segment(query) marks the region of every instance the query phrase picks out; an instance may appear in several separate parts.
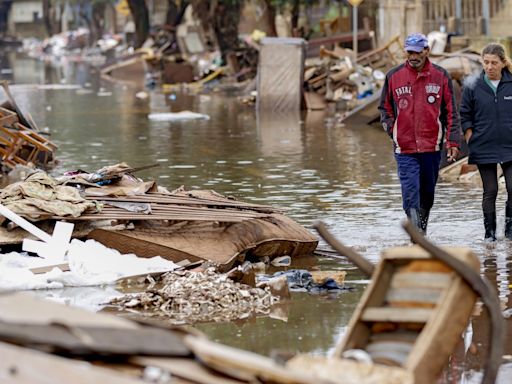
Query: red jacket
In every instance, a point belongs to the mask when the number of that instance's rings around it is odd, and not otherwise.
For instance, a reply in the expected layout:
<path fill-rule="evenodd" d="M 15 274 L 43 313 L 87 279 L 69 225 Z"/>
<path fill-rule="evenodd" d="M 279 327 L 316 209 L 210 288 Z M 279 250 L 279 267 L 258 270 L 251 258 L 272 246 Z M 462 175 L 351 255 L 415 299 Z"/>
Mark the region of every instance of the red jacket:
<path fill-rule="evenodd" d="M 446 136 L 446 148 L 459 147 L 461 138 L 461 129 L 454 96 L 452 81 L 446 70 L 439 66 L 430 62 L 427 57 L 423 70 L 419 73 L 406 62 L 392 69 L 388 72 L 382 92 L 379 108 L 383 127 L 393 140 L 395 152 L 407 154 L 438 151 L 442 149 L 442 141 Z"/>

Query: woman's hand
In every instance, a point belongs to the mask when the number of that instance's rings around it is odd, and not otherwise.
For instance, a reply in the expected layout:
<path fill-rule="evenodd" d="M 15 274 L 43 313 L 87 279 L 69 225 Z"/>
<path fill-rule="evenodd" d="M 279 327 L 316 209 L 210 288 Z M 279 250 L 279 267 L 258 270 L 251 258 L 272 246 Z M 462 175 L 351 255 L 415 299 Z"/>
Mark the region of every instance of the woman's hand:
<path fill-rule="evenodd" d="M 473 133 L 473 132 L 472 128 L 468 128 L 464 133 L 464 137 L 467 143 L 469 143 L 469 141 Z"/>

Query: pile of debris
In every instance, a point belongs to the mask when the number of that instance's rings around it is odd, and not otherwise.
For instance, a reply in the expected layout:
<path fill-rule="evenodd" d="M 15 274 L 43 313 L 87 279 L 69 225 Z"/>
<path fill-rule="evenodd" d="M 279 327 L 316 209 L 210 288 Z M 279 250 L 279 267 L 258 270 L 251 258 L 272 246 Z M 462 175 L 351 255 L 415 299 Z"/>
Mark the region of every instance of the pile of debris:
<path fill-rule="evenodd" d="M 226 271 L 247 259 L 275 258 L 286 255 L 293 257 L 312 254 L 318 243 L 317 237 L 274 207 L 243 202 L 228 198 L 212 191 L 186 191 L 183 187 L 171 192 L 152 181 L 144 181 L 133 176 L 134 172 L 148 167 L 134 168 L 123 163 L 103 168 L 94 172 L 72 171 L 56 179 L 50 177 L 41 171 L 33 174 L 23 181 L 8 186 L 0 192 L 0 202 L 25 219 L 36 221 L 39 228 L 45 231 L 51 230 L 56 221 L 65 221 L 75 224 L 72 237 L 93 239 L 124 254 L 134 253 L 140 257 L 160 256 L 175 262 L 187 260 L 191 262 L 211 261 L 218 264 L 221 271 Z M 0 228 L 0 245 L 21 244 L 28 233 L 7 219 Z"/>
<path fill-rule="evenodd" d="M 268 314 L 272 305 L 279 301 L 278 297 L 272 295 L 269 288 L 255 288 L 235 282 L 225 275 L 215 272 L 214 268 L 209 268 L 203 272 L 171 272 L 164 275 L 162 279 L 162 288 L 155 288 L 151 286 L 144 292 L 113 299 L 110 303 L 126 310 L 134 310 L 141 311 L 142 315 L 164 317 L 174 324 L 178 324 L 202 322 L 221 322 L 247 318 L 252 315 L 259 314 Z"/>
<path fill-rule="evenodd" d="M 328 103 L 333 102 L 340 105 L 341 109 L 350 110 L 371 100 L 373 96 L 379 96 L 385 77 L 385 72 L 394 65 L 398 64 L 402 54 L 402 46 L 398 36 L 388 42 L 384 47 L 359 55 L 356 60 L 353 51 L 337 47 L 333 51 L 321 46 L 319 58 L 306 59 L 304 77 L 304 98 L 307 110 L 325 109 Z"/>

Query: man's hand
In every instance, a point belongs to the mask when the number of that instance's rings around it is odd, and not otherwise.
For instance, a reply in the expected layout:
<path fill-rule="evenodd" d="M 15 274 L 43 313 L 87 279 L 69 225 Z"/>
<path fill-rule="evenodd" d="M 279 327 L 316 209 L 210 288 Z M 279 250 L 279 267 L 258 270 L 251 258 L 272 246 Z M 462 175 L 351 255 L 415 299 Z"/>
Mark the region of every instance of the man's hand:
<path fill-rule="evenodd" d="M 448 162 L 455 162 L 457 159 L 459 153 L 459 149 L 455 147 L 449 147 L 447 151 L 447 158 Z"/>

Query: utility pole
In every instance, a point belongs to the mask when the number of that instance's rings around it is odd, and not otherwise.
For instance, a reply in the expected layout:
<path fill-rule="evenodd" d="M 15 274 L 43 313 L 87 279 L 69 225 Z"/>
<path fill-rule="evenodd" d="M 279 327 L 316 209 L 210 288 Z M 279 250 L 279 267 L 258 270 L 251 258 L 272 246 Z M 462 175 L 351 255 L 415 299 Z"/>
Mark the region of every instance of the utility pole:
<path fill-rule="evenodd" d="M 353 44 L 352 48 L 354 53 L 354 61 L 357 62 L 358 48 L 358 7 L 362 1 L 363 0 L 348 0 L 349 2 L 352 6 L 352 16 L 353 38 Z"/>
<path fill-rule="evenodd" d="M 456 0 L 455 5 L 455 31 L 457 34 L 461 34 L 462 32 L 461 24 L 462 16 L 462 0 Z"/>
<path fill-rule="evenodd" d="M 490 17 L 489 0 L 482 0 L 482 4 L 483 28 L 482 32 L 485 36 L 489 36 L 489 21 Z"/>

